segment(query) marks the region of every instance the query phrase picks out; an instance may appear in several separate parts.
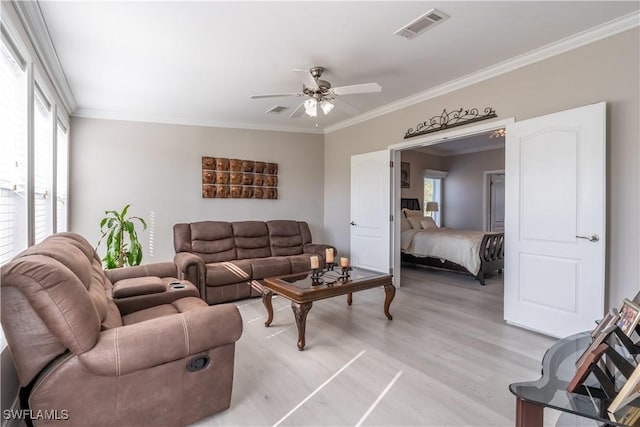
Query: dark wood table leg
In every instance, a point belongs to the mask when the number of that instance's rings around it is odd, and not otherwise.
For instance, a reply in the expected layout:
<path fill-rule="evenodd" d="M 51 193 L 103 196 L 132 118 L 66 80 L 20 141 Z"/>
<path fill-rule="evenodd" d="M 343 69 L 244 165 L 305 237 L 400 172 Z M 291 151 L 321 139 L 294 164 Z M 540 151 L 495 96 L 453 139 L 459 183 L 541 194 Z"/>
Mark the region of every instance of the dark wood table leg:
<path fill-rule="evenodd" d="M 269 291 L 267 291 L 262 294 L 262 300 L 267 312 L 268 319 L 265 322 L 265 327 L 269 327 L 272 322 L 273 318 L 273 313 L 272 300 L 273 292 Z"/>
<path fill-rule="evenodd" d="M 352 301 L 353 301 L 352 297 L 352 293 L 348 293 L 347 296 L 347 303 L 350 307 L 352 305 Z"/>
<path fill-rule="evenodd" d="M 273 318 L 273 314 L 272 301 L 273 292 L 263 286 L 260 282 L 256 281 L 252 281 L 251 286 L 260 293 L 263 303 L 267 311 L 268 318 L 265 322 L 265 327 L 269 327 L 272 322 Z"/>
<path fill-rule="evenodd" d="M 522 399 L 516 397 L 516 427 L 543 427 L 543 414 L 544 406 L 533 404 Z"/>
<path fill-rule="evenodd" d="M 305 346 L 305 340 L 306 318 L 308 313 L 312 306 L 312 302 L 305 303 L 299 304 L 292 302 L 291 306 L 294 313 L 295 318 L 298 331 L 298 340 L 297 344 L 299 351 L 303 351 Z"/>
<path fill-rule="evenodd" d="M 395 296 L 396 289 L 394 285 L 389 284 L 384 286 L 385 293 L 384 312 L 386 316 L 389 320 L 393 320 L 393 318 L 389 311 L 389 308 L 391 303 Z"/>

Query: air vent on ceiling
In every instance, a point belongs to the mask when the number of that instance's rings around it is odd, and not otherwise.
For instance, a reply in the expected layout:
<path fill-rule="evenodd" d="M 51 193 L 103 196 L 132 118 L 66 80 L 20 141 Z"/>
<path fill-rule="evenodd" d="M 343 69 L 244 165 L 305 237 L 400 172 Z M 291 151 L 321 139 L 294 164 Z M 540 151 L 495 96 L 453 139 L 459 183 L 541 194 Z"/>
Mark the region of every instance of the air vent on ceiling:
<path fill-rule="evenodd" d="M 266 114 L 279 114 L 281 113 L 289 107 L 279 106 L 277 105 L 273 107 L 266 111 Z"/>
<path fill-rule="evenodd" d="M 412 39 L 428 29 L 450 17 L 437 9 L 432 9 L 427 12 L 407 25 L 397 30 L 394 34 L 408 39 Z"/>

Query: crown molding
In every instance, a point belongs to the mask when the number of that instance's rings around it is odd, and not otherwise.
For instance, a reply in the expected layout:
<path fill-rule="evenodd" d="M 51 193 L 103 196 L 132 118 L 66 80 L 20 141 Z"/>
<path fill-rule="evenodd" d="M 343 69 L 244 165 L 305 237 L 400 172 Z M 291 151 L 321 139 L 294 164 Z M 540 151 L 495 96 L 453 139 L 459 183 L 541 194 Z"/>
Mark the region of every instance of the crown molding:
<path fill-rule="evenodd" d="M 501 143 L 496 143 L 487 145 L 480 147 L 471 148 L 453 151 L 454 152 L 442 153 L 437 151 L 429 147 L 415 149 L 415 151 L 439 157 L 449 157 L 480 152 L 486 151 L 490 151 L 505 148 L 505 143 L 503 142 Z"/>
<path fill-rule="evenodd" d="M 393 112 L 475 84 L 526 66 L 615 35 L 640 26 L 640 11 L 636 11 L 611 21 L 581 32 L 518 56 L 427 90 L 374 109 L 352 118 L 337 123 L 324 128 L 324 133 L 327 134 Z"/>
<path fill-rule="evenodd" d="M 199 126 L 206 127 L 232 128 L 236 129 L 255 130 L 284 132 L 295 133 L 318 134 L 323 134 L 322 129 L 314 129 L 290 127 L 284 127 L 231 122 L 223 122 L 208 120 L 202 120 L 182 118 L 177 117 L 118 112 L 94 109 L 77 108 L 72 117 L 112 120 L 155 123 L 174 125 Z"/>
<path fill-rule="evenodd" d="M 68 114 L 72 114 L 77 109 L 77 104 L 54 47 L 38 2 L 36 1 L 12 1 L 18 16 L 42 66 L 50 79 Z"/>

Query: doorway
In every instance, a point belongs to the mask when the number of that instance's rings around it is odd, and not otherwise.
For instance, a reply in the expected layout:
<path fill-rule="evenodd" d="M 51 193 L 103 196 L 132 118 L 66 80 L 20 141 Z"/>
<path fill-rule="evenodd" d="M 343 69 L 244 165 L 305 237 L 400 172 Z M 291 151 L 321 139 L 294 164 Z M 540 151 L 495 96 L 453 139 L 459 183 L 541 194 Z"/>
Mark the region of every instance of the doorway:
<path fill-rule="evenodd" d="M 485 171 L 483 181 L 483 221 L 484 231 L 495 232 L 504 232 L 505 214 L 505 170 L 499 170 Z"/>
<path fill-rule="evenodd" d="M 394 164 L 400 165 L 402 161 L 402 152 L 417 149 L 428 150 L 437 147 L 442 148 L 447 146 L 464 145 L 463 141 L 504 128 L 509 124 L 514 123 L 514 118 L 504 119 L 459 129 L 455 129 L 441 132 L 436 135 L 425 135 L 414 140 L 392 145 L 389 148 Z M 401 286 L 401 221 L 393 221 L 393 241 L 391 257 L 395 286 Z M 402 218 L 401 206 L 402 190 L 399 185 L 400 179 L 400 168 L 393 168 L 394 175 L 393 179 L 392 198 L 393 218 Z M 464 210 L 450 211 L 449 216 L 445 210 L 447 202 L 446 189 L 443 198 L 444 205 L 440 211 L 442 226 L 447 227 L 455 226 L 466 218 L 458 216 L 465 214 Z M 480 185 L 477 192 L 471 196 L 477 197 L 477 201 L 482 207 L 483 192 L 481 178 L 477 178 Z M 483 221 L 482 212 L 478 212 L 480 216 L 477 221 L 477 225 L 472 228 L 483 230 Z M 447 181 L 442 186 L 447 189 Z M 464 147 L 459 151 L 465 151 Z"/>

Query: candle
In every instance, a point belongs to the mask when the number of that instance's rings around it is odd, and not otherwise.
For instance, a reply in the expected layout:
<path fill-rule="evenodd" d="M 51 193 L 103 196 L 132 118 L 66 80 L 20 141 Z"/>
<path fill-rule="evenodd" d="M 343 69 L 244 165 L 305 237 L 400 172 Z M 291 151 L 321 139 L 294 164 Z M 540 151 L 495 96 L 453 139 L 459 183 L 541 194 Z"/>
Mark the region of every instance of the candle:
<path fill-rule="evenodd" d="M 318 269 L 319 267 L 319 257 L 317 256 L 312 256 L 310 257 L 311 269 Z"/>
<path fill-rule="evenodd" d="M 332 248 L 327 248 L 325 252 L 326 256 L 326 262 L 329 263 L 333 263 L 334 261 L 334 253 Z"/>
<path fill-rule="evenodd" d="M 345 257 L 341 257 L 340 262 L 341 267 L 348 267 L 349 265 L 349 259 Z"/>

